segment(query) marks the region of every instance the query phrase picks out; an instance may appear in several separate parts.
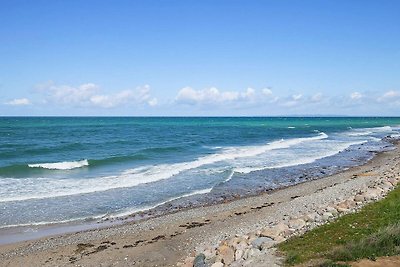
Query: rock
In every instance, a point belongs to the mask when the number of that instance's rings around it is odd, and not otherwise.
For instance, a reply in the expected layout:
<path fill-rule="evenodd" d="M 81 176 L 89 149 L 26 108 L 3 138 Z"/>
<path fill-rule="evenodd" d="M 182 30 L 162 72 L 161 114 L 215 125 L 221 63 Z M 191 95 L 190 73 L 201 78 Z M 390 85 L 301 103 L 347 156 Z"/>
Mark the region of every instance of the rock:
<path fill-rule="evenodd" d="M 227 243 L 228 246 L 232 246 L 233 248 L 235 246 L 242 241 L 240 238 L 236 237 L 229 239 Z"/>
<path fill-rule="evenodd" d="M 271 228 L 267 228 L 261 231 L 260 236 L 261 237 L 265 237 L 275 239 L 281 234 L 281 231 L 278 229 L 274 227 L 269 227 Z"/>
<path fill-rule="evenodd" d="M 248 240 L 249 239 L 249 235 L 243 235 L 239 237 L 243 240 Z"/>
<path fill-rule="evenodd" d="M 212 264 L 211 267 L 224 267 L 224 264 L 221 262 L 216 262 Z"/>
<path fill-rule="evenodd" d="M 290 234 L 290 232 L 289 228 L 286 224 L 282 223 L 280 223 L 276 225 L 275 226 L 263 229 L 260 234 L 261 237 L 269 237 L 275 240 L 278 236 L 285 236 Z"/>
<path fill-rule="evenodd" d="M 337 210 L 339 213 L 345 213 L 351 211 L 349 209 L 338 207 Z"/>
<path fill-rule="evenodd" d="M 390 178 L 386 181 L 390 182 L 393 186 L 396 186 L 398 184 L 398 180 L 394 178 Z"/>
<path fill-rule="evenodd" d="M 328 206 L 326 209 L 326 211 L 334 215 L 334 216 L 338 214 L 338 213 L 337 209 L 332 206 Z"/>
<path fill-rule="evenodd" d="M 364 195 L 361 195 L 359 194 L 355 196 L 354 199 L 356 202 L 364 202 L 365 200 L 365 199 Z"/>
<path fill-rule="evenodd" d="M 245 241 L 240 242 L 238 245 L 237 243 L 236 249 L 242 249 L 243 250 L 249 246 L 249 244 Z"/>
<path fill-rule="evenodd" d="M 317 212 L 315 212 L 305 215 L 302 217 L 304 221 L 308 222 L 312 222 L 316 221 L 319 216 Z"/>
<path fill-rule="evenodd" d="M 272 238 L 268 237 L 260 237 L 256 239 L 250 244 L 255 248 L 256 248 L 260 250 L 270 245 L 272 245 L 269 247 L 271 247 L 276 243 Z"/>
<path fill-rule="evenodd" d="M 352 209 L 352 208 L 356 207 L 357 204 L 356 203 L 354 200 L 354 198 L 350 198 L 352 199 L 349 199 L 343 202 L 343 203 L 348 209 Z"/>
<path fill-rule="evenodd" d="M 301 219 L 294 219 L 289 221 L 289 227 L 294 229 L 297 230 L 298 230 L 302 228 L 306 225 L 305 221 Z"/>
<path fill-rule="evenodd" d="M 333 214 L 329 213 L 330 212 L 326 212 L 322 215 L 322 219 L 325 221 L 329 221 L 328 220 L 333 217 Z"/>
<path fill-rule="evenodd" d="M 202 253 L 198 254 L 194 259 L 193 263 L 193 267 L 207 267 L 205 261 L 206 258 L 204 254 Z"/>
<path fill-rule="evenodd" d="M 381 193 L 381 190 L 374 188 L 369 188 L 363 195 L 366 200 L 373 200 L 378 199 Z"/>
<path fill-rule="evenodd" d="M 185 259 L 183 264 L 182 264 L 179 266 L 186 267 L 193 267 L 194 259 L 196 258 L 192 257 L 189 257 Z"/>
<path fill-rule="evenodd" d="M 279 236 L 275 239 L 276 243 L 284 242 L 286 239 L 286 238 L 282 236 Z"/>
<path fill-rule="evenodd" d="M 283 231 L 284 230 L 288 229 L 288 228 L 287 224 L 283 222 L 280 222 L 275 225 L 273 226 Z"/>
<path fill-rule="evenodd" d="M 241 259 L 244 253 L 244 251 L 240 249 L 237 249 L 235 252 L 235 261 L 237 261 Z"/>
<path fill-rule="evenodd" d="M 316 210 L 316 213 L 320 216 L 322 216 L 325 212 L 325 208 L 318 208 L 320 209 Z"/>
<path fill-rule="evenodd" d="M 218 254 L 221 258 L 223 263 L 227 265 L 228 265 L 234 261 L 234 252 L 233 248 L 230 247 L 226 245 L 221 245 L 217 250 Z"/>
<path fill-rule="evenodd" d="M 251 242 L 251 241 L 259 237 L 260 236 L 253 233 L 251 233 L 250 235 L 249 233 L 249 238 L 247 240 L 250 244 Z"/>
<path fill-rule="evenodd" d="M 266 242 L 262 244 L 260 249 L 262 250 L 266 250 L 274 246 L 274 245 L 278 243 L 278 241 L 274 241 L 276 240 L 272 241 Z M 282 238 L 284 238 L 280 236 L 276 239 Z"/>
<path fill-rule="evenodd" d="M 244 252 L 243 259 L 247 260 L 248 259 L 252 257 L 257 256 L 261 254 L 260 251 L 260 250 L 254 248 L 250 248 L 252 249 L 249 249 Z"/>
<path fill-rule="evenodd" d="M 215 256 L 215 250 L 211 248 L 208 248 L 204 250 L 203 253 L 205 255 L 206 259 L 210 259 Z"/>

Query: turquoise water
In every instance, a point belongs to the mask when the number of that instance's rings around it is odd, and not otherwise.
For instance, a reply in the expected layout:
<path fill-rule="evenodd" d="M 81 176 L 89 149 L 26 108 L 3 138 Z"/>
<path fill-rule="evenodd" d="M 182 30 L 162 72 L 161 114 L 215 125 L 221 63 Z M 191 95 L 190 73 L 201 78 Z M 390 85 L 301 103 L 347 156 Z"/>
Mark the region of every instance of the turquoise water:
<path fill-rule="evenodd" d="M 400 118 L 257 118 L 193 118 L 79 117 L 75 118 L 53 117 L 0 118 L 0 220 L 0 227 L 49 223 L 119 215 L 156 206 L 167 201 L 185 196 L 211 193 L 223 188 L 227 192 L 242 179 L 256 183 L 260 171 L 267 170 L 282 171 L 286 168 L 314 163 L 361 144 L 378 144 L 384 135 L 398 135 Z M 279 179 L 263 182 L 264 188 L 280 186 Z M 251 190 L 251 186 L 246 185 L 246 190 Z"/>

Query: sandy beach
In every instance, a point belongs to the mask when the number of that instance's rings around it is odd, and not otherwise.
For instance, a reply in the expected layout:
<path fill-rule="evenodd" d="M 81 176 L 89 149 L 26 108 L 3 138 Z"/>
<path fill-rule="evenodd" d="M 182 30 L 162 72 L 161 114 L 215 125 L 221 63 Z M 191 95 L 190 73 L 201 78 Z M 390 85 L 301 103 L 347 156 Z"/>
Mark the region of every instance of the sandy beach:
<path fill-rule="evenodd" d="M 380 153 L 365 165 L 354 167 L 341 173 L 320 179 L 307 182 L 258 196 L 241 199 L 226 203 L 187 210 L 139 222 L 113 226 L 107 228 L 84 231 L 0 246 L 0 258 L 1 266 L 174 266 L 185 258 L 208 246 L 216 246 L 220 241 L 239 234 L 246 234 L 301 214 L 307 213 L 329 204 L 355 195 L 358 190 L 368 187 L 376 178 L 391 175 L 399 175 L 400 169 L 399 163 L 400 155 L 398 143 L 395 150 Z"/>

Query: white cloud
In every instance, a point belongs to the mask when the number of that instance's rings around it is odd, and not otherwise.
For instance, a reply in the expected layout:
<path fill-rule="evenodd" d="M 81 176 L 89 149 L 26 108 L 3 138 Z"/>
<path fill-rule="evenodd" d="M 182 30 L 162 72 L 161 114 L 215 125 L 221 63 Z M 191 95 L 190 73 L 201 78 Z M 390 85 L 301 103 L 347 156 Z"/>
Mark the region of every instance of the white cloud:
<path fill-rule="evenodd" d="M 266 96 L 272 96 L 273 93 L 271 89 L 267 88 L 263 88 L 265 89 L 262 89 L 262 93 Z"/>
<path fill-rule="evenodd" d="M 248 88 L 244 91 L 221 91 L 214 87 L 199 90 L 193 89 L 191 86 L 180 89 L 175 98 L 176 103 L 192 105 L 212 105 L 217 106 L 227 102 L 236 104 L 236 107 L 250 107 L 249 104 L 253 106 L 258 106 L 267 104 L 271 107 L 276 106 L 292 107 L 297 106 L 301 103 L 309 104 L 321 102 L 323 98 L 322 92 L 314 95 L 306 97 L 301 94 L 294 94 L 290 96 L 284 97 L 275 96 L 270 88 L 264 88 L 257 92 L 254 88 Z"/>
<path fill-rule="evenodd" d="M 292 95 L 292 99 L 295 101 L 301 100 L 300 99 L 304 96 L 302 94 L 298 94 L 296 95 Z"/>
<path fill-rule="evenodd" d="M 148 104 L 149 106 L 153 106 L 157 105 L 157 98 L 151 97 L 149 85 L 145 85 L 132 90 L 125 90 L 110 94 L 102 94 L 100 89 L 97 85 L 90 83 L 83 84 L 76 87 L 65 85 L 56 85 L 51 82 L 38 87 L 39 92 L 46 94 L 46 102 L 52 102 L 57 104 L 77 106 L 92 106 L 104 108 L 111 108 L 130 103 L 141 104 Z"/>
<path fill-rule="evenodd" d="M 357 100 L 363 98 L 363 95 L 359 92 L 354 92 L 350 94 L 350 98 L 354 100 Z"/>
<path fill-rule="evenodd" d="M 391 105 L 400 106 L 400 91 L 397 91 L 391 90 L 389 91 L 388 91 L 381 96 L 377 98 L 377 102 L 382 103 L 387 103 Z"/>
<path fill-rule="evenodd" d="M 239 101 L 247 101 L 253 99 L 255 95 L 255 90 L 249 87 L 245 92 L 227 91 L 221 91 L 214 87 L 208 88 L 201 90 L 196 90 L 190 87 L 183 87 L 178 93 L 175 99 L 176 103 L 191 104 L 207 104 L 228 102 Z"/>
<path fill-rule="evenodd" d="M 400 91 L 397 91 L 391 90 L 385 93 L 380 97 L 378 99 L 379 102 L 390 101 L 398 99 L 400 99 Z"/>
<path fill-rule="evenodd" d="M 317 93 L 310 97 L 311 102 L 316 103 L 321 102 L 323 98 L 323 94 L 321 93 Z"/>
<path fill-rule="evenodd" d="M 294 94 L 289 97 L 285 97 L 287 98 L 282 101 L 284 102 L 281 102 L 281 105 L 287 107 L 293 107 L 298 105 L 303 99 L 303 95 L 301 94 Z"/>
<path fill-rule="evenodd" d="M 151 106 L 155 106 L 159 103 L 158 102 L 157 98 L 153 98 L 148 101 L 146 102 Z"/>
<path fill-rule="evenodd" d="M 4 103 L 7 105 L 19 106 L 26 105 L 30 105 L 31 103 L 29 99 L 25 98 L 21 98 L 17 99 L 14 99 L 10 101 Z"/>
<path fill-rule="evenodd" d="M 252 88 L 247 88 L 247 90 L 245 92 L 241 93 L 242 100 L 243 99 L 253 99 L 255 95 L 255 90 Z"/>
<path fill-rule="evenodd" d="M 185 87 L 180 90 L 176 96 L 175 101 L 179 103 L 192 104 L 213 104 L 228 102 L 232 102 L 251 103 L 255 102 L 260 98 L 265 94 L 260 94 L 254 89 L 249 87 L 244 91 L 221 91 L 214 87 L 208 88 L 201 90 L 196 90 L 190 87 Z"/>

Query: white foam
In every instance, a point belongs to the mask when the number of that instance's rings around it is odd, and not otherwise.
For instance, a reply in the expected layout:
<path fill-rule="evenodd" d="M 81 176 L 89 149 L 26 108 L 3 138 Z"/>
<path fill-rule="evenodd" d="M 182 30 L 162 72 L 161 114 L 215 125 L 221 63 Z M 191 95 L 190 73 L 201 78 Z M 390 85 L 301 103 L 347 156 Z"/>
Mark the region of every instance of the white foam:
<path fill-rule="evenodd" d="M 289 129 L 295 129 L 297 127 L 291 126 L 286 127 Z"/>
<path fill-rule="evenodd" d="M 232 170 L 228 177 L 224 180 L 224 184 L 225 183 L 231 180 L 235 172 L 235 170 Z"/>
<path fill-rule="evenodd" d="M 390 126 L 382 126 L 384 127 L 379 127 L 369 128 L 371 129 L 378 132 L 389 132 L 393 130 L 394 129 Z"/>
<path fill-rule="evenodd" d="M 371 131 L 365 131 L 363 132 L 356 132 L 348 133 L 348 136 L 364 136 L 369 135 L 374 133 Z"/>
<path fill-rule="evenodd" d="M 385 126 L 381 127 L 377 127 L 365 128 L 351 129 L 349 132 L 345 133 L 348 136 L 354 137 L 363 136 L 369 136 L 375 134 L 387 133 L 391 133 L 394 132 L 393 128 L 390 126 Z"/>
<path fill-rule="evenodd" d="M 88 160 L 84 159 L 86 160 L 77 161 L 65 162 L 49 163 L 29 164 L 28 165 L 29 167 L 34 168 L 41 168 L 53 170 L 69 170 L 77 168 L 82 168 L 80 167 L 88 166 L 89 164 Z"/>
<path fill-rule="evenodd" d="M 234 172 L 241 173 L 249 173 L 255 171 L 263 170 L 268 169 L 274 169 L 287 167 L 300 165 L 312 163 L 320 159 L 327 157 L 332 156 L 350 147 L 350 146 L 365 143 L 368 141 L 364 140 L 363 141 L 343 143 L 344 144 L 338 144 L 332 149 L 327 151 L 323 151 L 319 154 L 315 154 L 307 157 L 307 156 L 302 155 L 290 161 L 283 163 L 271 166 L 259 166 L 235 168 Z"/>
<path fill-rule="evenodd" d="M 112 189 L 133 187 L 140 184 L 149 183 L 171 178 L 185 171 L 198 168 L 202 166 L 224 161 L 229 161 L 241 158 L 252 157 L 265 153 L 269 151 L 283 149 L 306 142 L 310 142 L 329 138 L 325 133 L 321 132 L 316 136 L 275 141 L 264 145 L 256 146 L 252 146 L 232 147 L 224 149 L 218 153 L 198 158 L 194 161 L 171 164 L 161 164 L 153 166 L 143 166 L 138 168 L 126 170 L 119 175 L 81 179 L 30 178 L 6 178 L 0 179 L 0 202 L 18 201 L 32 199 L 38 199 L 74 195 L 104 191 Z M 11 195 L 10 192 L 16 192 Z"/>

